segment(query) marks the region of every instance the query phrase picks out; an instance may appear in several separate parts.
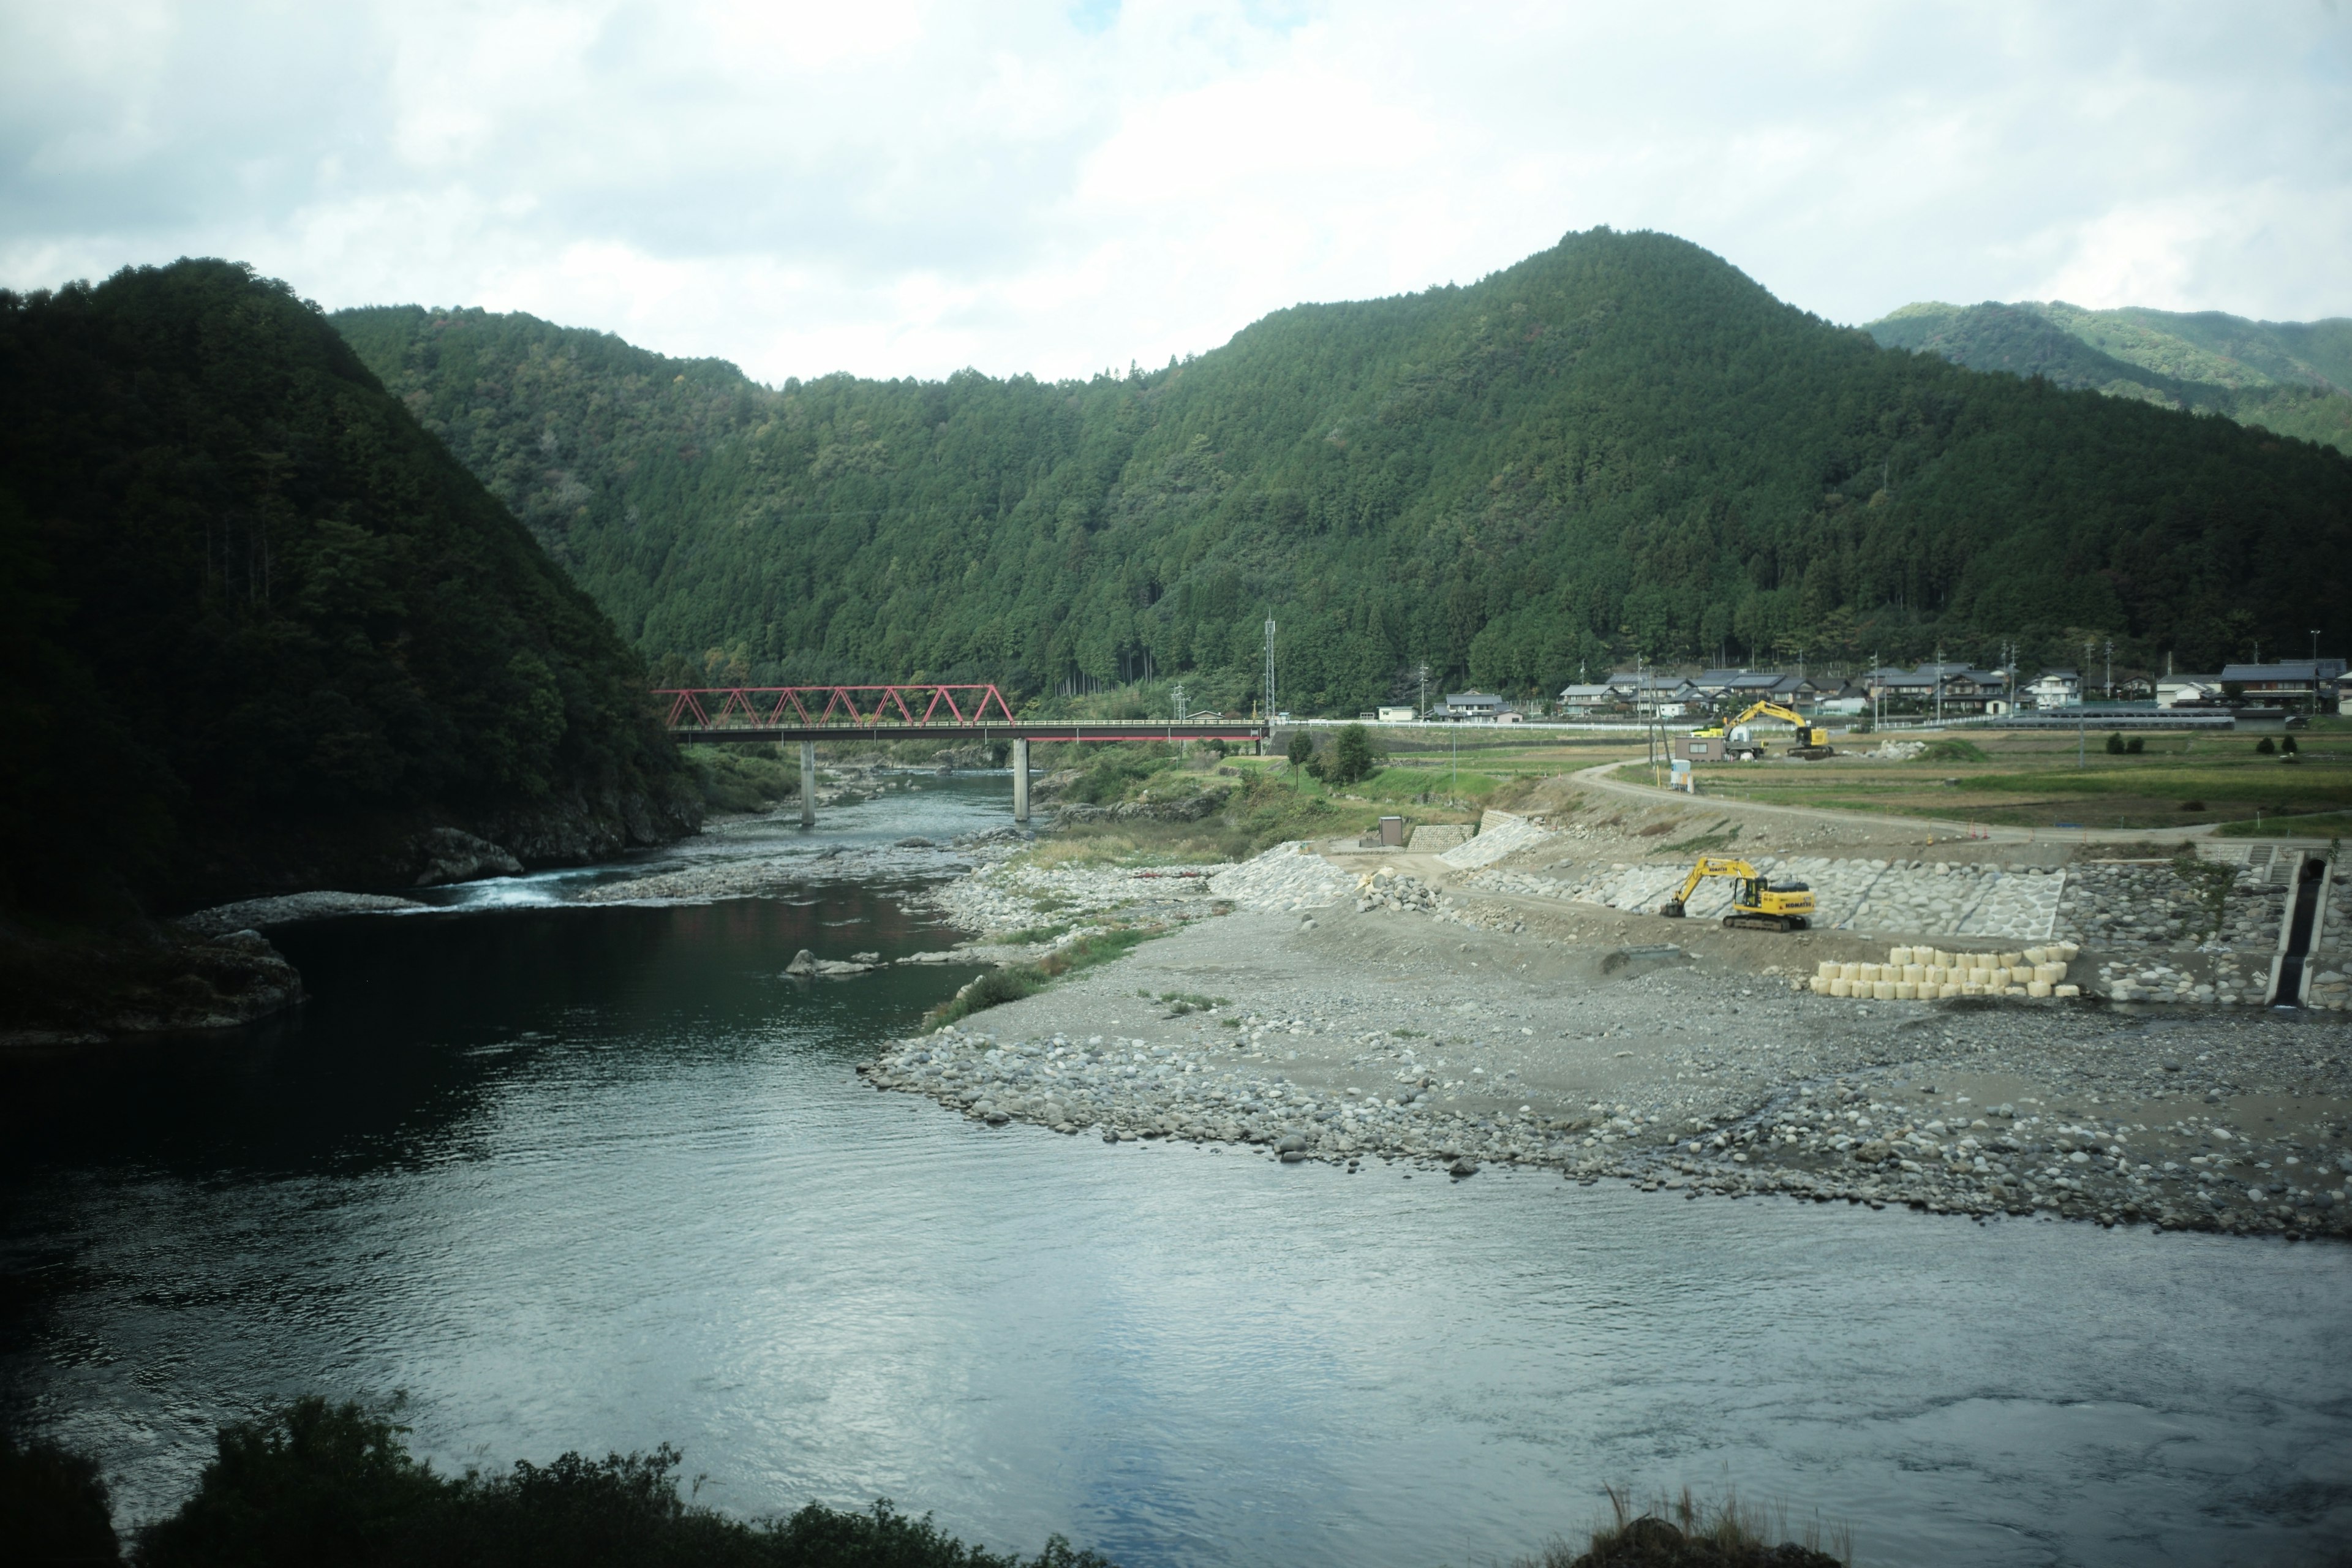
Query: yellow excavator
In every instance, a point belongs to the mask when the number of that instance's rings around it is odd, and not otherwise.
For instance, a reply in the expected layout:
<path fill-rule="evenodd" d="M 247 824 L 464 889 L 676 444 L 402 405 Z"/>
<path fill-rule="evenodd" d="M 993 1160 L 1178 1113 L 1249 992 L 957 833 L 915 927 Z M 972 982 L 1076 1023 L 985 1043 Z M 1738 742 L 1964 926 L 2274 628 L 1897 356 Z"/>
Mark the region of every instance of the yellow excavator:
<path fill-rule="evenodd" d="M 1794 742 L 1788 755 L 1798 760 L 1820 760 L 1835 754 L 1827 741 L 1827 731 L 1786 706 L 1766 700 L 1758 701 L 1736 717 L 1690 731 L 1693 738 L 1720 738 L 1762 716 L 1785 721 L 1795 727 Z M 1735 760 L 1750 761 L 1761 758 L 1765 750 L 1760 743 L 1742 739 L 1727 741 L 1725 754 Z"/>
<path fill-rule="evenodd" d="M 1660 908 L 1660 914 L 1669 918 L 1684 918 L 1686 901 L 1706 879 L 1720 877 L 1735 879 L 1732 912 L 1724 916 L 1722 923 L 1727 928 L 1767 929 L 1784 932 L 1808 929 L 1816 904 L 1807 884 L 1794 881 L 1775 887 L 1748 861 L 1704 857 L 1698 860 L 1677 894 Z"/>

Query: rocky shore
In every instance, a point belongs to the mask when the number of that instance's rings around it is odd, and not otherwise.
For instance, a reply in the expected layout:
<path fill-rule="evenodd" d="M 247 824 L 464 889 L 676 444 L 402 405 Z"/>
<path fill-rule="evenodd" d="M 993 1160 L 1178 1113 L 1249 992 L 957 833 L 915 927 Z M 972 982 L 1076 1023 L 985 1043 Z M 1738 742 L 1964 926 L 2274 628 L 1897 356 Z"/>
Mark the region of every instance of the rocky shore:
<path fill-rule="evenodd" d="M 1821 963 L 1884 960 L 1885 946 L 1837 932 L 1753 933 L 1538 898 L 1486 898 L 1401 877 L 1360 885 L 1327 861 L 1314 873 L 1276 858 L 1200 879 L 1234 914 L 1193 922 L 1115 965 L 932 1034 L 890 1042 L 864 1070 L 877 1088 L 922 1094 L 987 1124 L 1024 1123 L 1109 1139 L 1178 1138 L 1284 1162 L 1468 1177 L 1491 1163 L 1551 1169 L 1581 1184 L 1611 1179 L 1689 1197 L 1766 1195 L 1916 1208 L 1979 1218 L 2042 1216 L 2296 1237 L 2351 1235 L 2352 1082 L 2341 1018 L 2021 997 L 1853 1002 L 1811 992 Z M 1002 872 L 940 889 L 942 904 L 967 911 L 1005 923 L 1030 885 Z M 1269 869 L 1298 886 L 1244 900 Z M 1324 902 L 1309 903 L 1308 876 L 1325 881 Z M 2088 951 L 2089 968 L 2121 957 Z"/>

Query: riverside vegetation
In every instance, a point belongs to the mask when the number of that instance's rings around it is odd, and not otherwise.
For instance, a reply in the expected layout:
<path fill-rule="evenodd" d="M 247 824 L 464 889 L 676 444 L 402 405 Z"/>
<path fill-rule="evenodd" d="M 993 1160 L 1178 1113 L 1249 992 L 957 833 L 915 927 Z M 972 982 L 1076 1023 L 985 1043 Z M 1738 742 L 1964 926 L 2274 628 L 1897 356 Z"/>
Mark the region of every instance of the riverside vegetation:
<path fill-rule="evenodd" d="M 961 373 L 939 383 L 829 376 L 762 387 L 721 361 L 665 359 L 606 334 L 478 310 L 390 307 L 338 313 L 334 321 L 392 391 L 522 518 L 669 679 L 981 678 L 1028 691 L 1185 671 L 1193 706 L 1244 711 L 1257 691 L 1265 617 L 1279 621 L 1283 706 L 1351 713 L 1402 691 L 1411 668 L 1524 693 L 1631 656 L 1872 657 L 1994 657 L 1996 638 L 2021 636 L 2023 658 L 2074 658 L 2087 627 L 2137 657 L 2172 651 L 2185 668 L 2300 641 L 2347 596 L 2352 467 L 2338 451 L 2189 414 L 1957 367 L 1784 306 L 1722 260 L 1670 236 L 1587 232 L 1468 287 L 1277 311 L 1197 358 L 1081 383 Z"/>
<path fill-rule="evenodd" d="M 1112 1568 L 1109 1559 L 1054 1535 L 1033 1558 L 968 1544 L 883 1499 L 858 1511 L 812 1502 L 786 1517 L 740 1521 L 679 1496 L 681 1455 L 668 1447 L 591 1460 L 573 1451 L 543 1467 L 519 1460 L 509 1470 L 444 1476 L 411 1455 L 397 1414 L 304 1395 L 257 1419 L 224 1425 L 196 1489 L 173 1514 L 135 1530 L 127 1560 L 140 1568 L 362 1568 L 411 1563 L 467 1563 L 478 1568 Z M 1767 1545 L 1775 1521 L 1733 1497 L 1710 1507 L 1685 1491 L 1636 1513 L 1623 1489 L 1604 1489 L 1613 1519 L 1595 1528 L 1581 1554 L 1559 1540 L 1513 1568 L 1837 1568 L 1852 1552 L 1822 1552 L 1819 1525 L 1805 1530 L 1806 1544 Z M 21 1443 L 0 1434 L 0 1530 L 24 1562 L 100 1564 L 126 1562 L 103 1478 L 89 1458 L 46 1442 Z"/>

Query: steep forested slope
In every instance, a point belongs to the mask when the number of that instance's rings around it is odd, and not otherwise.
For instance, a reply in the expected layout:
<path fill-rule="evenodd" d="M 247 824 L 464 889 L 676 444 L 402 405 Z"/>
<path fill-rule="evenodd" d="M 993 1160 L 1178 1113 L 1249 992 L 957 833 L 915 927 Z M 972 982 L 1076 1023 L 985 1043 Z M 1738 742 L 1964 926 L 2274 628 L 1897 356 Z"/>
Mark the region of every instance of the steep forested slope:
<path fill-rule="evenodd" d="M 675 833 L 681 825 L 676 752 L 647 714 L 641 662 L 511 515 L 394 402 L 314 309 L 232 264 L 205 261 L 124 272 L 98 286 L 0 299 L 0 633 L 7 709 L 0 717 L 0 909 L 62 911 L 122 892 L 155 906 L 322 879 L 398 879 L 429 828 L 483 830 L 525 857 L 559 858 Z"/>
<path fill-rule="evenodd" d="M 1145 374 L 1060 384 L 961 374 L 940 384 L 829 377 L 762 389 L 719 362 L 677 362 L 525 317 L 387 307 L 335 319 L 391 390 L 523 516 L 651 658 L 764 676 L 971 674 L 1041 688 L 1070 673 L 1189 672 L 1211 702 L 1246 701 L 1268 614 L 1281 621 L 1286 705 L 1349 708 L 1387 693 L 1409 667 L 1525 690 L 1627 657 L 1920 654 L 1990 657 L 2004 636 L 2057 649 L 2087 630 L 2203 665 L 2280 627 L 2302 636 L 2340 612 L 2352 527 L 2352 467 L 2337 453 L 2198 416 L 1958 368 L 1785 307 L 1721 260 L 1668 236 L 1586 233 L 1471 287 L 1276 312 L 1209 354 Z"/>
<path fill-rule="evenodd" d="M 2178 408 L 2207 411 L 2352 453 L 2352 319 L 2303 323 L 2258 322 L 2218 312 L 2186 314 L 2136 309 L 2090 310 L 2063 303 L 1982 304 L 1964 308 L 1932 302 L 1908 305 L 1866 328 L 1884 345 L 1933 352 L 1969 368 L 2043 376 L 2063 388 L 2084 388 Z"/>

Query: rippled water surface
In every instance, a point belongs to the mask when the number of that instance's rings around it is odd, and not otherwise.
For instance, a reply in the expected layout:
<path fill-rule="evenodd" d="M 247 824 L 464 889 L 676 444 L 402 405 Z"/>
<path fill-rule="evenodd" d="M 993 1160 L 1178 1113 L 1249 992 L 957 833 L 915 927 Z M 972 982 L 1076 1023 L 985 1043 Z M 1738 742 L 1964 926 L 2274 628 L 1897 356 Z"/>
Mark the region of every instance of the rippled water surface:
<path fill-rule="evenodd" d="M 168 1508 L 205 1457 L 213 1423 L 296 1391 L 409 1398 L 417 1442 L 446 1464 L 677 1444 L 706 1500 L 748 1513 L 887 1495 L 970 1538 L 1026 1549 L 1057 1530 L 1132 1563 L 1437 1564 L 1507 1556 L 1591 1519 L 1601 1480 L 1722 1488 L 1850 1523 L 1864 1563 L 2293 1563 L 2352 1531 L 2352 1257 L 2341 1248 L 1948 1219 L 1779 1202 L 1690 1201 L 1493 1171 L 1457 1184 L 1375 1164 L 1360 1177 L 1233 1154 L 978 1128 L 921 1101 L 862 1089 L 850 1067 L 971 972 L 911 968 L 812 988 L 781 976 L 790 955 L 948 945 L 883 886 L 830 885 L 796 899 L 673 909 L 560 907 L 572 877 L 487 885 L 444 915 L 332 922 L 280 933 L 318 997 L 298 1024 L 243 1046 L 141 1050 L 8 1073 L 0 1364 L 8 1401 L 104 1457 L 127 1521 Z M 1002 782 L 943 785 L 838 814 L 814 842 L 877 841 L 999 821 Z M 779 828 L 735 842 L 803 845 Z"/>

